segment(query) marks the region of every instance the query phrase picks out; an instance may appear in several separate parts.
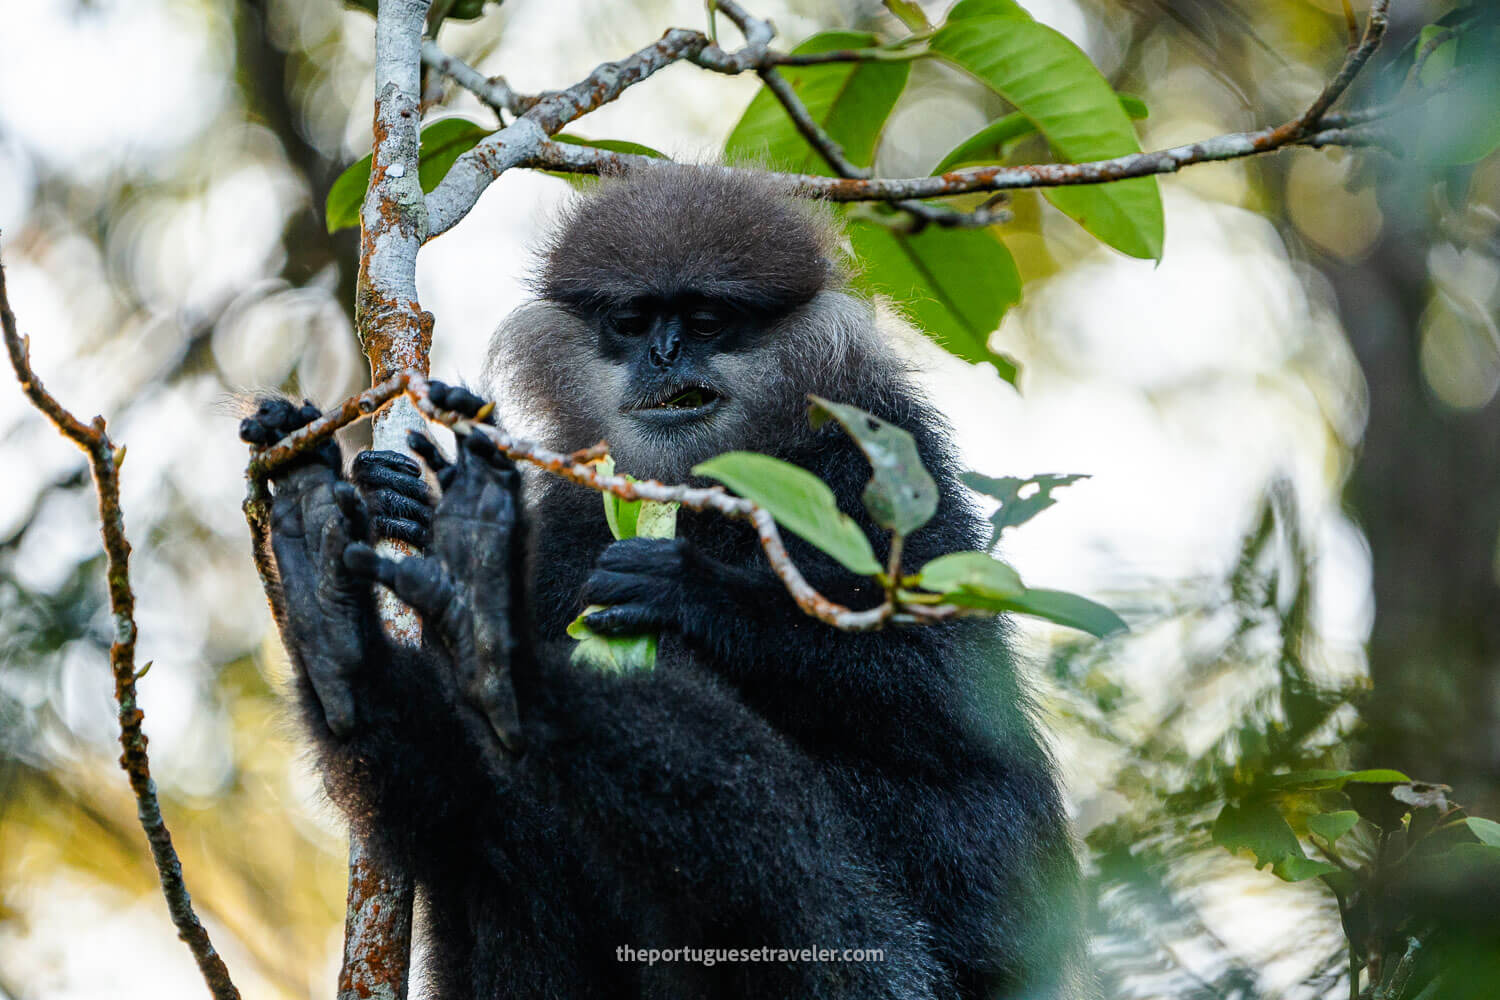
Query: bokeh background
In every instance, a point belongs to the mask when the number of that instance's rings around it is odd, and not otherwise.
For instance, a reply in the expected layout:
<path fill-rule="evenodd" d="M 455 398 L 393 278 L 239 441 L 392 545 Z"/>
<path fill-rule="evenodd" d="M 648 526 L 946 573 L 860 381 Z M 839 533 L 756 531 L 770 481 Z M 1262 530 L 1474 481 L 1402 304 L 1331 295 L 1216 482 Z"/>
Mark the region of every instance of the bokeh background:
<path fill-rule="evenodd" d="M 1390 766 L 1444 784 L 1477 814 L 1500 814 L 1500 159 L 1441 170 L 1379 156 L 1304 151 L 1192 168 L 1163 180 L 1168 237 L 1160 266 L 1109 252 L 1037 198 L 1019 194 L 1005 236 L 1027 285 L 993 343 L 1022 363 L 1020 387 L 931 351 L 928 387 L 955 422 L 968 464 L 990 475 L 1089 473 L 1007 543 L 1028 583 L 1083 592 L 1123 612 L 1133 633 L 1104 645 L 1037 623 L 1022 626 L 1022 654 L 1055 734 L 1098 903 L 1097 949 L 1122 996 L 1315 997 L 1342 993 L 1337 910 L 1316 882 L 1287 886 L 1208 842 L 1219 780 L 1239 764 Z M 356 238 L 325 233 L 321 206 L 334 177 L 369 148 L 373 21 L 330 0 L 37 0 L 0 10 L 0 237 L 13 303 L 47 385 L 80 414 L 104 413 L 129 454 L 122 476 L 144 660 L 155 664 L 140 686 L 155 775 L 196 903 L 247 997 L 329 997 L 341 938 L 345 845 L 278 698 L 287 671 L 250 561 L 236 423 L 245 393 L 279 387 L 327 403 L 364 386 L 368 375 L 351 328 Z M 0 383 L 0 996 L 18 999 L 201 996 L 201 981 L 169 925 L 117 757 L 106 651 L 110 633 L 93 496 L 81 456 Z M 1079 43 L 1117 87 L 1148 102 L 1141 141 L 1149 149 L 1284 120 L 1300 112 L 1344 54 L 1342 0 L 1030 0 L 1029 10 Z M 516 172 L 499 180 L 459 228 L 423 249 L 418 274 L 422 305 L 436 315 L 433 373 L 475 379 L 489 330 L 524 297 L 532 245 L 570 188 L 558 178 Z M 702 3 L 509 0 L 476 23 L 444 27 L 444 45 L 525 92 L 563 85 L 679 25 L 702 25 Z M 587 137 L 631 139 L 691 160 L 714 157 L 757 84 L 673 66 L 575 127 Z M 993 98 L 955 72 L 920 62 L 879 151 L 881 173 L 916 176 L 994 115 Z M 757 2 L 788 44 L 827 27 L 891 28 L 883 8 L 867 0 Z M 1395 0 L 1391 53 L 1452 4 Z M 450 93 L 439 110 L 492 121 L 470 98 Z"/>

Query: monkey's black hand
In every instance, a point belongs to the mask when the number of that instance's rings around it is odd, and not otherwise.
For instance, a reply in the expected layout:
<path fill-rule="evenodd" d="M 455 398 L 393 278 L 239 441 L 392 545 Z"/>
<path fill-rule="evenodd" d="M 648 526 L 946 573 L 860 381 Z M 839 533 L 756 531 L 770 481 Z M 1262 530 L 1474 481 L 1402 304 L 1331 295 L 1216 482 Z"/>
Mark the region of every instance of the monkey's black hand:
<path fill-rule="evenodd" d="M 376 539 L 402 541 L 423 549 L 429 542 L 433 503 L 419 465 L 407 456 L 395 451 L 365 451 L 356 456 L 351 466 L 351 476 L 369 508 L 372 532 Z M 485 400 L 467 389 L 434 380 L 428 383 L 429 397 L 436 406 L 474 419 L 486 404 Z M 412 446 L 436 470 L 447 465 L 428 438 L 414 432 Z"/>
<path fill-rule="evenodd" d="M 690 637 L 704 638 L 710 630 L 739 615 L 739 598 L 750 584 L 737 571 L 705 556 L 683 539 L 633 538 L 614 542 L 602 553 L 582 591 L 583 603 L 609 605 L 585 619 L 590 629 L 605 635 L 623 635 L 672 629 Z"/>
<path fill-rule="evenodd" d="M 342 553 L 352 538 L 364 538 L 368 525 L 357 492 L 340 478 L 341 459 L 337 445 L 330 440 L 272 477 L 271 540 L 282 591 L 282 620 L 279 624 L 289 654 L 307 676 L 330 730 L 339 737 L 348 736 L 355 726 L 354 680 L 363 658 L 369 607 L 368 586 L 343 568 Z M 308 402 L 299 407 L 279 398 L 263 401 L 254 415 L 241 422 L 241 438 L 263 448 L 317 418 L 320 412 Z"/>
<path fill-rule="evenodd" d="M 412 445 L 438 472 L 444 491 L 432 519 L 430 546 L 427 555 L 396 561 L 379 556 L 369 545 L 357 542 L 344 551 L 344 562 L 355 574 L 383 583 L 421 614 L 425 623 L 439 635 L 452 654 L 458 687 L 484 716 L 504 749 L 517 755 L 524 747 L 509 669 L 516 645 L 511 619 L 518 476 L 513 466 L 482 434 L 461 435 L 457 462 L 450 466 L 424 438 Z"/>
<path fill-rule="evenodd" d="M 366 451 L 356 455 L 351 468 L 351 476 L 369 509 L 372 532 L 376 539 L 404 541 L 420 549 L 428 544 L 433 509 L 430 495 L 420 467 L 415 460 L 397 451 Z"/>

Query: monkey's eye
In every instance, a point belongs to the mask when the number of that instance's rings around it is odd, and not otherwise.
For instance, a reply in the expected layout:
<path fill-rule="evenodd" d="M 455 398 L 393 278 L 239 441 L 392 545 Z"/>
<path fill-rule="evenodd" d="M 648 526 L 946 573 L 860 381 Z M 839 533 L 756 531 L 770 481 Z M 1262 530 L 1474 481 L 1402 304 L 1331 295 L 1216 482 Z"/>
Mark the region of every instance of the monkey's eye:
<path fill-rule="evenodd" d="M 695 335 L 702 337 L 711 337 L 721 332 L 725 325 L 724 319 L 719 313 L 709 309 L 695 309 L 686 316 L 686 325 L 689 331 Z"/>
<path fill-rule="evenodd" d="M 632 308 L 626 308 L 618 311 L 612 316 L 612 324 L 619 333 L 630 336 L 636 336 L 646 333 L 650 325 L 650 318 L 643 310 Z"/>

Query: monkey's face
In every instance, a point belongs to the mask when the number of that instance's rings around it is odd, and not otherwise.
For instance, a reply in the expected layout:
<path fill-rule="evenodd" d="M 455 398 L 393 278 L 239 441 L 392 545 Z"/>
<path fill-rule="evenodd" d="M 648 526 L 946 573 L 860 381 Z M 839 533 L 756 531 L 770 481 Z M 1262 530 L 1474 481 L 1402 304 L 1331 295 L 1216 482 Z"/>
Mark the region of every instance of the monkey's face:
<path fill-rule="evenodd" d="M 640 297 L 595 312 L 591 318 L 598 337 L 602 411 L 599 416 L 620 468 L 643 478 L 682 478 L 696 462 L 743 445 L 753 425 L 757 386 L 764 388 L 769 360 L 762 349 L 772 319 L 721 300 L 687 294 L 668 297 Z"/>

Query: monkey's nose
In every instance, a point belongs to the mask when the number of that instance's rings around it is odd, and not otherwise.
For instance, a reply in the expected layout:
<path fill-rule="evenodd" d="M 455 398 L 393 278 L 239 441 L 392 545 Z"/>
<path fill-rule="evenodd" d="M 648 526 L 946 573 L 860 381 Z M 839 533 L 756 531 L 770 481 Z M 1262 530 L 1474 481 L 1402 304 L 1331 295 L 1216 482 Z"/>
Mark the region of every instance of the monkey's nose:
<path fill-rule="evenodd" d="M 649 356 L 651 360 L 657 367 L 666 368 L 672 365 L 679 353 L 681 341 L 675 330 L 668 328 L 652 339 L 649 348 Z"/>

